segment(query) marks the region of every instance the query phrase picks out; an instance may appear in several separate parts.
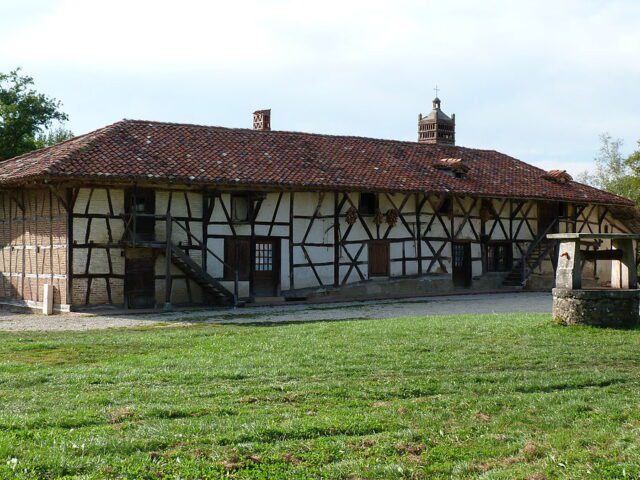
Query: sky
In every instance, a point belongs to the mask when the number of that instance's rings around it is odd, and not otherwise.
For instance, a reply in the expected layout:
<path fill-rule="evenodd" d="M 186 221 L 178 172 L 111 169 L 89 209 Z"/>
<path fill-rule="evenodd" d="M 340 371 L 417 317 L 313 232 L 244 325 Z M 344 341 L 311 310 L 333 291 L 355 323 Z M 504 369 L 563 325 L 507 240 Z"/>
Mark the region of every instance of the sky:
<path fill-rule="evenodd" d="M 411 140 L 417 139 L 417 115 L 429 113 L 437 84 L 444 112 L 456 114 L 457 145 L 498 150 L 546 169 L 565 169 L 574 174 L 593 168 L 602 132 L 624 140 L 624 153 L 632 152 L 640 138 L 640 0 L 438 0 L 339 0 L 236 0 L 232 1 L 200 0 L 0 0 L 0 73 L 19 67 L 36 81 L 36 89 L 60 100 L 70 119 L 67 127 L 78 135 L 127 118 L 250 128 L 253 110 L 272 108 L 272 129 Z"/>

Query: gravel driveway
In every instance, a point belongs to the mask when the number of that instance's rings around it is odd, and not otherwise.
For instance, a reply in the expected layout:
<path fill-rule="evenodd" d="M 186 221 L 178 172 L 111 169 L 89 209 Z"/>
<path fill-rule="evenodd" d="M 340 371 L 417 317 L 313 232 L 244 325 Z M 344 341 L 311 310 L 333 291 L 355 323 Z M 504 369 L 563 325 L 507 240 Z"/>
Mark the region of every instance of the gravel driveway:
<path fill-rule="evenodd" d="M 397 300 L 270 306 L 254 306 L 229 310 L 196 310 L 134 314 L 128 312 L 123 314 L 104 313 L 100 315 L 84 313 L 70 313 L 48 316 L 33 314 L 23 314 L 0 311 L 0 331 L 54 331 L 99 329 L 119 327 L 132 327 L 165 323 L 183 325 L 203 322 L 216 323 L 249 323 L 391 318 L 395 317 L 474 313 L 551 312 L 551 294 L 538 292 L 522 292 L 520 293 L 508 293 L 446 296 Z"/>

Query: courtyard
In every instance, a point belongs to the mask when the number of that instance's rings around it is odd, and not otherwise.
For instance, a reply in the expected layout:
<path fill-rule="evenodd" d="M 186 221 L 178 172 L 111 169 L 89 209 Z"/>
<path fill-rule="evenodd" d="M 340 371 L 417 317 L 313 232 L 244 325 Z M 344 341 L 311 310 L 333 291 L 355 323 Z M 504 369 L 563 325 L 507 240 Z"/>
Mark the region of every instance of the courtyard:
<path fill-rule="evenodd" d="M 212 310 L 193 309 L 162 312 L 143 313 L 132 311 L 111 312 L 104 310 L 98 314 L 93 313 L 69 313 L 47 316 L 37 314 L 15 313 L 0 310 L 0 331 L 46 331 L 87 330 L 107 328 L 145 326 L 161 324 L 172 325 L 188 325 L 196 323 L 269 323 L 391 318 L 434 315 L 484 313 L 551 312 L 551 294 L 543 292 L 519 292 L 470 295 L 455 295 L 387 300 L 267 306 L 251 306 L 244 308 Z"/>

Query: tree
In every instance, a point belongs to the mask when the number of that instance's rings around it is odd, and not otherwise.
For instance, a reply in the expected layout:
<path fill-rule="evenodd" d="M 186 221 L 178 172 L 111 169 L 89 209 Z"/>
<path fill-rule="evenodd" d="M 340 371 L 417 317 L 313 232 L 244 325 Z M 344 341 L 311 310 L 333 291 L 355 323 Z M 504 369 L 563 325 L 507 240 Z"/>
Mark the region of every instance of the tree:
<path fill-rule="evenodd" d="M 46 141 L 50 140 L 45 132 L 55 122 L 65 122 L 69 117 L 61 110 L 61 103 L 57 100 L 37 92 L 33 87 L 34 82 L 32 77 L 21 75 L 19 68 L 7 74 L 0 73 L 0 161 L 31 151 L 43 145 Z"/>
<path fill-rule="evenodd" d="M 598 154 L 595 159 L 596 165 L 596 171 L 592 174 L 585 172 L 581 173 L 577 178 L 579 182 L 588 184 L 635 201 L 636 205 L 640 205 L 640 149 L 625 158 L 621 151 L 623 143 L 622 139 L 614 139 L 607 133 L 600 135 L 601 146 Z"/>
<path fill-rule="evenodd" d="M 42 148 L 54 145 L 70 139 L 74 137 L 73 132 L 67 129 L 62 126 L 58 126 L 58 127 L 50 129 L 42 133 L 37 134 L 36 138 L 36 142 L 37 148 Z"/>

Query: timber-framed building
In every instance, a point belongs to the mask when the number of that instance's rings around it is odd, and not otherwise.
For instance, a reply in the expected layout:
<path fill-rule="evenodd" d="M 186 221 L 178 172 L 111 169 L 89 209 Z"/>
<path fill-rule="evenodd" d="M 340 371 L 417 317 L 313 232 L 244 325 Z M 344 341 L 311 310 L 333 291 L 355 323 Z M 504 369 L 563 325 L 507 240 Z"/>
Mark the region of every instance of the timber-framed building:
<path fill-rule="evenodd" d="M 564 170 L 546 171 L 496 151 L 455 147 L 455 118 L 442 113 L 439 99 L 434 100 L 432 113 L 418 119 L 418 142 L 272 131 L 270 110 L 255 111 L 253 130 L 125 120 L 68 141 L 0 163 L 0 220 L 2 245 L 0 303 L 39 308 L 45 284 L 53 285 L 55 308 L 61 310 L 101 306 L 148 308 L 184 304 L 230 305 L 246 301 L 414 296 L 468 289 L 473 291 L 552 286 L 556 252 L 546 234 L 554 232 L 631 232 L 638 223 L 632 201 L 574 182 Z M 585 283 L 603 284 L 610 278 L 595 259 L 584 268 Z"/>

